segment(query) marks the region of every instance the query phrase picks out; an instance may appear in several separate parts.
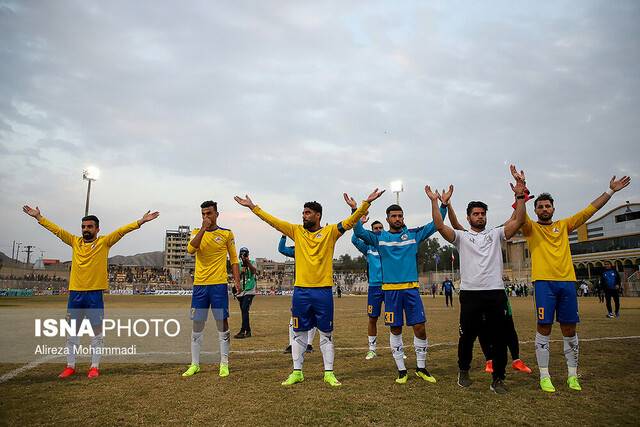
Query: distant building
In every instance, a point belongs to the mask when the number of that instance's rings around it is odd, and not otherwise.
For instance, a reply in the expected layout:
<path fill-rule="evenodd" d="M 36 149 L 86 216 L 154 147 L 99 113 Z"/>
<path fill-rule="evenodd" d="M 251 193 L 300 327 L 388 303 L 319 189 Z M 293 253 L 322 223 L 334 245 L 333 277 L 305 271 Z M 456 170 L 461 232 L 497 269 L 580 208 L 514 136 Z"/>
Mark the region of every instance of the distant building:
<path fill-rule="evenodd" d="M 189 226 L 182 225 L 176 230 L 166 230 L 165 238 L 164 259 L 164 267 L 178 283 L 192 283 L 191 276 L 195 268 L 195 258 L 187 253 L 187 247 L 190 237 L 191 231 Z"/>

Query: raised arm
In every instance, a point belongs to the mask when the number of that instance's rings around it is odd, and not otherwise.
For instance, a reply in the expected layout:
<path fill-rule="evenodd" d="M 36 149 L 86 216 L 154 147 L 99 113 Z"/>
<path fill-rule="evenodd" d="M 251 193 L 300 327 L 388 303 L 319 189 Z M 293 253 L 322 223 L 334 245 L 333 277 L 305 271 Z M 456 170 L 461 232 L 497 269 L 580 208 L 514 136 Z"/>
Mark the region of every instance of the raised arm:
<path fill-rule="evenodd" d="M 515 195 L 516 199 L 516 206 L 515 211 L 512 215 L 509 220 L 506 221 L 504 225 L 504 232 L 506 240 L 510 239 L 520 228 L 525 223 L 526 208 L 525 204 L 526 196 L 524 192 L 525 188 L 525 174 L 522 170 L 518 173 L 514 165 L 510 165 L 511 172 L 516 182 L 515 186 L 510 183 L 511 188 Z"/>
<path fill-rule="evenodd" d="M 432 208 L 433 226 L 442 236 L 446 240 L 451 243 L 455 240 L 455 231 L 444 223 L 444 217 L 447 211 L 446 204 L 449 200 L 453 191 L 453 186 L 449 186 L 449 191 L 444 193 L 441 197 L 437 190 L 434 194 L 429 185 L 425 186 L 425 191 L 432 204 Z M 442 196 L 442 207 L 439 208 L 438 203 Z M 442 211 L 444 208 L 444 214 Z"/>
<path fill-rule="evenodd" d="M 282 233 L 291 238 L 294 239 L 295 225 L 277 218 L 271 215 L 253 203 L 249 196 L 245 194 L 245 199 L 235 195 L 234 200 L 241 205 L 249 208 L 256 215 L 261 219 Z"/>
<path fill-rule="evenodd" d="M 365 243 L 354 234 L 353 233 L 351 241 L 353 245 L 365 256 L 367 255 L 368 247 Z"/>
<path fill-rule="evenodd" d="M 38 207 L 34 209 L 27 205 L 23 205 L 23 210 L 26 214 L 36 219 L 40 225 L 44 227 L 56 236 L 66 244 L 71 246 L 73 242 L 76 237 L 72 234 L 50 221 L 42 215 Z"/>
<path fill-rule="evenodd" d="M 588 207 L 568 218 L 566 220 L 568 232 L 571 232 L 575 230 L 583 224 L 608 202 L 613 194 L 621 190 L 629 185 L 631 179 L 627 176 L 623 176 L 620 180 L 616 180 L 614 175 L 609 182 L 609 190 L 601 195 L 593 201 L 592 201 Z"/>
<path fill-rule="evenodd" d="M 364 229 L 361 221 L 357 220 L 353 227 L 354 231 L 354 236 L 363 241 L 365 244 L 370 245 L 377 246 L 378 242 L 378 239 L 376 234 L 370 231 Z M 351 207 L 352 211 L 352 218 L 359 211 L 356 208 L 357 204 L 355 200 L 346 193 L 344 193 L 343 196 L 346 203 Z M 375 193 L 376 195 L 372 200 L 372 201 L 378 198 L 384 191 L 380 192 L 379 193 L 377 188 L 370 196 L 371 198 Z M 363 216 L 364 212 L 358 217 L 359 220 Z"/>
<path fill-rule="evenodd" d="M 621 190 L 629 185 L 631 180 L 630 176 L 623 176 L 620 180 L 616 180 L 616 176 L 613 176 L 610 181 L 609 186 L 609 190 L 601 195 L 590 203 L 598 210 L 600 209 L 609 201 L 613 194 Z"/>
<path fill-rule="evenodd" d="M 459 221 L 456 214 L 451 202 L 452 201 L 449 201 L 448 206 L 448 210 L 449 220 L 451 225 L 454 230 L 457 230 L 464 231 L 465 229 Z"/>
<path fill-rule="evenodd" d="M 155 212 L 147 211 L 140 219 L 134 222 L 121 227 L 105 236 L 107 246 L 111 247 L 117 243 L 122 237 L 128 233 L 139 228 L 144 224 L 155 219 L 159 216 L 159 212 Z"/>
<path fill-rule="evenodd" d="M 347 230 L 352 229 L 360 219 L 368 210 L 371 203 L 380 197 L 386 190 L 379 191 L 377 187 L 362 203 L 356 211 L 352 212 L 351 216 L 342 221 L 338 225 L 338 229 L 342 234 Z M 343 197 L 347 200 L 354 200 L 347 193 L 343 193 Z"/>
<path fill-rule="evenodd" d="M 293 246 L 286 247 L 286 242 L 287 236 L 285 235 L 284 234 L 280 240 L 278 247 L 278 251 L 285 256 L 293 258 L 295 258 L 295 247 Z"/>

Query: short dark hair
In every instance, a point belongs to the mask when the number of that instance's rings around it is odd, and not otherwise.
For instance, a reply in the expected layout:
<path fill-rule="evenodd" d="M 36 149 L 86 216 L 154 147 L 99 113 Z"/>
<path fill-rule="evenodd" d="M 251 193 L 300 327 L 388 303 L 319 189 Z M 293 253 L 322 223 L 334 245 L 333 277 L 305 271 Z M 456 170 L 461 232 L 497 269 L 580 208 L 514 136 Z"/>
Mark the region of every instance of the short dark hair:
<path fill-rule="evenodd" d="M 388 216 L 391 211 L 403 211 L 401 207 L 400 206 L 396 204 L 391 204 L 386 210 L 386 215 Z"/>
<path fill-rule="evenodd" d="M 84 216 L 82 219 L 82 221 L 94 221 L 96 227 L 98 228 L 99 226 L 99 219 L 94 215 L 87 215 L 89 216 Z"/>
<path fill-rule="evenodd" d="M 213 207 L 216 212 L 217 210 L 217 202 L 216 202 L 209 200 L 208 201 L 204 201 L 200 206 L 202 209 L 210 207 Z"/>
<path fill-rule="evenodd" d="M 306 208 L 308 208 L 322 215 L 322 206 L 316 201 L 309 201 L 311 202 L 306 202 L 303 207 Z"/>
<path fill-rule="evenodd" d="M 383 225 L 381 222 L 376 220 L 377 221 L 372 222 L 371 225 L 372 230 L 374 226 L 374 225 L 378 224 Z"/>
<path fill-rule="evenodd" d="M 478 201 L 470 201 L 468 205 L 466 211 L 467 215 L 470 215 L 473 209 L 476 208 L 482 208 L 485 212 L 488 211 L 488 207 L 484 202 Z"/>
<path fill-rule="evenodd" d="M 537 205 L 538 201 L 542 201 L 546 200 L 550 202 L 553 207 L 554 205 L 554 200 L 550 194 L 548 193 L 541 193 L 534 201 L 534 208 L 538 206 Z"/>

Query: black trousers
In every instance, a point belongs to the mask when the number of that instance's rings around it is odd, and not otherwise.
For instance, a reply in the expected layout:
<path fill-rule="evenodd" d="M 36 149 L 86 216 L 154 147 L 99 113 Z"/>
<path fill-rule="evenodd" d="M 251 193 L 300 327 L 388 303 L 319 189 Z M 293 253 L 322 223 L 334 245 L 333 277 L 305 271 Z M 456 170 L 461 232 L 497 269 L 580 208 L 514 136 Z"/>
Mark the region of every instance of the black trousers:
<path fill-rule="evenodd" d="M 449 306 L 450 303 L 452 307 L 453 305 L 453 300 L 452 293 L 449 293 L 445 292 L 445 298 L 446 306 Z"/>
<path fill-rule="evenodd" d="M 504 333 L 507 346 L 511 355 L 512 360 L 516 360 L 519 359 L 519 339 L 515 327 L 512 316 L 507 315 L 505 318 L 505 328 Z M 492 349 L 489 344 L 488 339 L 482 332 L 478 337 L 479 342 L 486 360 L 493 360 Z"/>
<path fill-rule="evenodd" d="M 247 332 L 251 332 L 249 312 L 254 296 L 255 295 L 246 295 L 237 298 L 239 303 L 242 317 L 242 324 L 241 331 Z"/>
<path fill-rule="evenodd" d="M 469 291 L 464 289 L 460 294 L 460 335 L 458 347 L 458 365 L 460 370 L 469 370 L 472 358 L 475 339 L 481 334 L 485 335 L 492 349 L 493 367 L 493 379 L 504 379 L 507 357 L 505 335 L 505 309 L 507 296 L 503 290 Z"/>
<path fill-rule="evenodd" d="M 609 313 L 613 313 L 612 309 L 611 300 L 613 298 L 615 305 L 615 314 L 618 314 L 620 308 L 619 293 L 617 289 L 611 289 L 605 288 L 606 306 Z"/>

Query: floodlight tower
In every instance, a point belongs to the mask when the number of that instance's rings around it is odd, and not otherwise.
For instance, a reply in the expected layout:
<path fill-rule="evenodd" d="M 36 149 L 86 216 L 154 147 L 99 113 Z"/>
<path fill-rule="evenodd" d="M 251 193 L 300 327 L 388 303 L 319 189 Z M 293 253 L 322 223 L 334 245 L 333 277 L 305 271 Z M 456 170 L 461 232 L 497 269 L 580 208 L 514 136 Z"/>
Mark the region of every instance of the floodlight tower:
<path fill-rule="evenodd" d="M 399 197 L 400 193 L 404 191 L 403 184 L 401 180 L 395 180 L 397 181 L 392 181 L 390 184 L 390 188 L 392 192 L 396 193 L 396 204 L 400 205 L 399 204 Z"/>
<path fill-rule="evenodd" d="M 98 168 L 94 166 L 87 166 L 83 171 L 83 179 L 88 181 L 87 193 L 86 195 L 85 216 L 88 216 L 91 185 L 92 181 L 96 181 L 99 178 L 100 172 Z"/>

